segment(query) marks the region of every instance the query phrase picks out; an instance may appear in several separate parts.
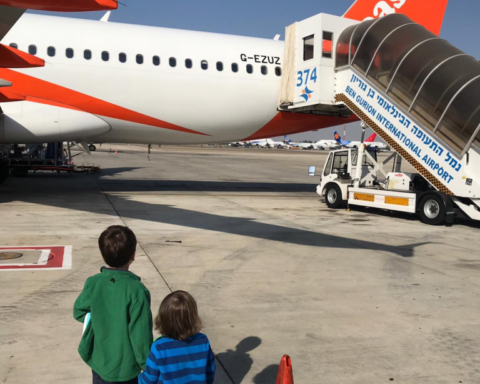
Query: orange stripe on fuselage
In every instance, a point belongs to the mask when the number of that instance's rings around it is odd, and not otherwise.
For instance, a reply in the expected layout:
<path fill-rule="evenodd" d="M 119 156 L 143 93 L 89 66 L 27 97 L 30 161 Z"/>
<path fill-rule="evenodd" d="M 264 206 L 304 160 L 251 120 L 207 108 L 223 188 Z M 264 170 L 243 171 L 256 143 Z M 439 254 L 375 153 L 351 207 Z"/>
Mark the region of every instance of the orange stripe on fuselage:
<path fill-rule="evenodd" d="M 12 86 L 7 91 L 27 98 L 28 97 L 43 99 L 43 101 L 37 100 L 32 101 L 45 103 L 56 102 L 61 106 L 75 108 L 93 114 L 146 125 L 182 132 L 200 135 L 209 136 L 209 135 L 160 120 L 119 106 L 67 88 L 30 76 L 8 69 L 0 69 L 0 78 L 11 82 Z"/>
<path fill-rule="evenodd" d="M 304 132 L 326 128 L 346 124 L 357 121 L 359 119 L 353 114 L 347 118 L 328 116 L 303 114 L 299 113 L 279 112 L 274 118 L 261 129 L 243 140 L 251 140 L 267 138 L 284 135 Z"/>

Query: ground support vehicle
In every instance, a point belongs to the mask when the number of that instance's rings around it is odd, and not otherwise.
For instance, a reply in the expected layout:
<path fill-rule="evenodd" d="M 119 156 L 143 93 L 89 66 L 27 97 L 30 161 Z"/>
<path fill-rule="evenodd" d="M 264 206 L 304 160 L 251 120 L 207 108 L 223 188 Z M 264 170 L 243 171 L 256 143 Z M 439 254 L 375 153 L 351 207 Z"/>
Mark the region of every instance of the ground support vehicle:
<path fill-rule="evenodd" d="M 453 204 L 448 196 L 437 191 L 419 174 L 401 172 L 401 166 L 402 158 L 396 153 L 392 153 L 386 160 L 381 163 L 377 161 L 377 152 L 361 145 L 359 149 L 343 149 L 330 152 L 320 177 L 320 183 L 317 187 L 317 194 L 324 196 L 328 207 L 334 209 L 349 206 L 360 206 L 407 213 L 418 214 L 424 223 L 434 225 L 445 224 L 452 224 L 455 214 L 459 214 L 458 209 L 456 213 Z M 315 166 L 310 166 L 309 175 L 314 176 L 316 172 Z M 391 171 L 385 170 L 385 166 L 393 162 Z M 379 174 L 383 179 L 378 178 Z"/>
<path fill-rule="evenodd" d="M 0 146 L 0 183 L 6 180 L 10 174 L 17 177 L 26 177 L 29 172 L 45 171 L 61 173 L 65 172 L 70 174 L 75 173 L 100 173 L 101 169 L 93 165 L 85 165 L 79 166 L 75 165 L 72 156 L 69 142 L 65 147 L 64 143 L 53 143 L 30 144 L 18 145 L 20 144 Z"/>
<path fill-rule="evenodd" d="M 332 207 L 344 201 L 351 205 L 358 205 L 419 214 L 424 222 L 431 224 L 452 223 L 455 212 L 475 220 L 480 220 L 480 64 L 476 58 L 469 56 L 402 14 L 395 13 L 379 18 L 359 22 L 324 14 L 320 14 L 287 27 L 285 49 L 284 65 L 278 110 L 296 113 L 348 116 L 355 115 L 385 141 L 398 157 L 409 163 L 417 173 L 403 173 L 398 166 L 386 173 L 378 163 L 372 161 L 373 157 L 361 144 L 356 161 L 352 151 L 335 151 L 330 154 L 319 188 L 319 193 L 325 193 L 327 202 Z M 375 172 L 381 172 L 386 179 L 377 181 Z M 360 162 L 366 156 L 366 165 Z"/>

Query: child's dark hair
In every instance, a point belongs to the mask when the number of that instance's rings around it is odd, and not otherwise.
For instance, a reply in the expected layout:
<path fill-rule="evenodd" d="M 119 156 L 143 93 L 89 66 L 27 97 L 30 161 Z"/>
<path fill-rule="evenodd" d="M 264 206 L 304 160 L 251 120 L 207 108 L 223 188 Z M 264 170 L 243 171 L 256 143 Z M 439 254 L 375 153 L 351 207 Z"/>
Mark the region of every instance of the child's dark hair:
<path fill-rule="evenodd" d="M 127 227 L 121 226 L 109 226 L 101 235 L 99 239 L 99 247 L 103 258 L 107 265 L 116 268 L 122 267 L 129 263 L 136 250 L 137 242 L 135 234 Z"/>
<path fill-rule="evenodd" d="M 198 313 L 197 305 L 195 299 L 188 293 L 184 291 L 176 291 L 165 297 L 160 306 L 159 311 L 155 319 L 155 328 L 165 337 L 182 341 L 200 332 L 202 327 L 202 323 Z"/>

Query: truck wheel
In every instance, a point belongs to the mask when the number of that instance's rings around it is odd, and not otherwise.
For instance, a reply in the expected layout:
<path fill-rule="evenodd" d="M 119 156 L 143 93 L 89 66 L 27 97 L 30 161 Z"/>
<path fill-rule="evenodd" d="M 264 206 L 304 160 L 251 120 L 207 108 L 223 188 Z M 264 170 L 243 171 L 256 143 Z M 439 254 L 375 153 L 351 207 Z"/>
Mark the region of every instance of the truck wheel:
<path fill-rule="evenodd" d="M 9 168 L 6 162 L 0 160 L 0 184 L 4 182 L 9 176 Z"/>
<path fill-rule="evenodd" d="M 428 195 L 421 200 L 419 207 L 419 214 L 422 222 L 429 225 L 440 225 L 444 224 L 446 220 L 445 207 L 444 202 L 438 196 L 432 195 Z"/>
<path fill-rule="evenodd" d="M 342 194 L 341 190 L 338 185 L 334 184 L 331 184 L 326 187 L 325 197 L 327 206 L 332 209 L 336 209 L 340 208 L 343 202 L 342 198 Z"/>

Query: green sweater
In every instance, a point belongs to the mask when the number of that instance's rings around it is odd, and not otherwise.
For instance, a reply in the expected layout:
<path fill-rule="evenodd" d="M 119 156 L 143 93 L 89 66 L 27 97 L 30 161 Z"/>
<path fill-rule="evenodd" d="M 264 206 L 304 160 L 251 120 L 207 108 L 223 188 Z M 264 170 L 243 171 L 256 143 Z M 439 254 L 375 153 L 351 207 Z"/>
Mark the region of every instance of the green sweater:
<path fill-rule="evenodd" d="M 127 381 L 136 377 L 146 366 L 146 362 L 153 339 L 152 334 L 152 316 L 150 308 L 150 295 L 148 290 L 141 282 L 139 277 L 128 271 L 110 269 L 103 267 L 101 273 L 88 278 L 82 292 L 75 302 L 73 314 L 76 320 L 83 322 L 86 314 L 91 312 L 91 319 L 82 337 L 78 350 L 81 357 L 103 380 L 113 382 Z"/>

